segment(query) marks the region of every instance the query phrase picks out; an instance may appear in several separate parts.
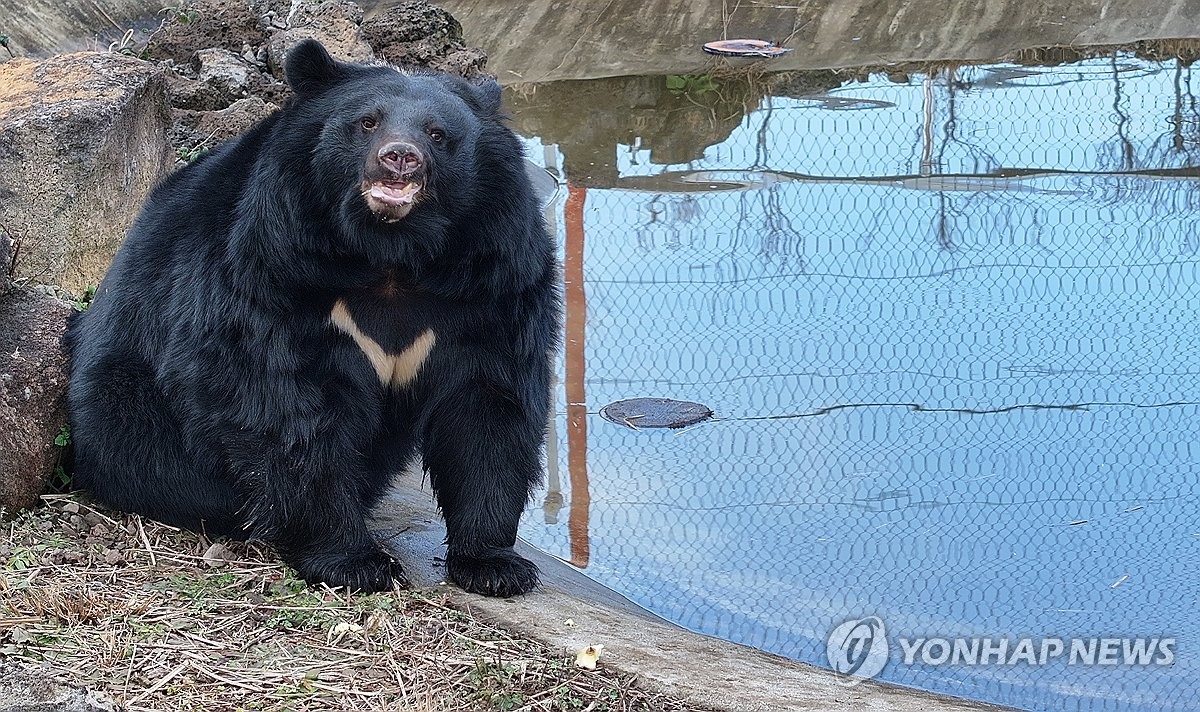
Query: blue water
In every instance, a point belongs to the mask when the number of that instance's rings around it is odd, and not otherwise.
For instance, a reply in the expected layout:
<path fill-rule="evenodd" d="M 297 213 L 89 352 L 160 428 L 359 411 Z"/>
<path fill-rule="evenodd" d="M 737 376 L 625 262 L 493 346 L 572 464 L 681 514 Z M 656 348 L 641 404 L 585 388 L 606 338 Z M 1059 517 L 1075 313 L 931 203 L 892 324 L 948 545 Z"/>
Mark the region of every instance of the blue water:
<path fill-rule="evenodd" d="M 844 84 L 811 96 L 761 96 L 723 136 L 710 125 L 664 117 L 696 159 L 670 164 L 637 128 L 640 105 L 515 102 L 518 126 L 538 126 L 538 112 L 578 112 L 580 125 L 619 128 L 567 136 L 528 135 L 529 154 L 564 179 L 555 212 L 558 241 L 584 275 L 567 310 L 586 327 L 560 359 L 548 483 L 522 521 L 521 536 L 664 617 L 690 628 L 823 666 L 828 631 L 848 618 L 877 614 L 894 637 L 1175 637 L 1172 666 L 904 666 L 895 643 L 881 680 L 1036 710 L 1192 710 L 1200 683 L 1200 461 L 1200 233 L 1200 128 L 1191 69 L 1122 55 L 1054 67 L 985 66 Z M 612 401 L 643 395 L 695 400 L 714 408 L 716 419 L 681 431 L 634 430 L 603 420 L 597 411 Z M 711 97 L 666 94 L 660 104 L 694 116 Z M 568 418 L 570 384 L 583 389 L 582 420 Z M 582 231 L 571 229 L 567 197 L 582 205 Z"/>

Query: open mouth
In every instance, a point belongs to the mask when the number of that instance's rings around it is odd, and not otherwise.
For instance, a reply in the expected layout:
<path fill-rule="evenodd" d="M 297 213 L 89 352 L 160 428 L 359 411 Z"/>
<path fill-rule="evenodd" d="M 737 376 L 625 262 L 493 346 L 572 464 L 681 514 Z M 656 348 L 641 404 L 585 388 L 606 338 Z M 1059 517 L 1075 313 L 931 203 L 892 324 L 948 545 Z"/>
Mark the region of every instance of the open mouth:
<path fill-rule="evenodd" d="M 419 182 L 397 179 L 365 181 L 361 192 L 367 203 L 368 208 L 378 217 L 387 222 L 395 222 L 405 217 L 419 200 L 422 188 Z"/>
<path fill-rule="evenodd" d="M 411 204 L 421 189 L 421 185 L 415 182 L 397 181 L 377 181 L 369 185 L 365 195 L 372 199 L 388 205 L 399 206 Z"/>

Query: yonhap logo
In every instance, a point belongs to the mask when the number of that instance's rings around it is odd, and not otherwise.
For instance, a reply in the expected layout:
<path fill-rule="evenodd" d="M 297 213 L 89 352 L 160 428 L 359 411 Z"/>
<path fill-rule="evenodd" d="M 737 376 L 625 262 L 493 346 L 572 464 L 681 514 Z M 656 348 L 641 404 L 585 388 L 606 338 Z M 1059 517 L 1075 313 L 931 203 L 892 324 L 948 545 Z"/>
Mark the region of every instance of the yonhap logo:
<path fill-rule="evenodd" d="M 908 637 L 897 635 L 895 641 L 899 645 L 896 663 L 907 666 L 938 666 L 949 665 L 982 666 L 992 665 L 1015 666 L 1019 665 L 1122 666 L 1169 668 L 1176 663 L 1176 637 L 1017 637 L 994 636 L 958 637 Z M 844 621 L 832 629 L 826 641 L 826 656 L 839 684 L 853 686 L 880 674 L 888 662 L 889 646 L 886 625 L 877 615 Z"/>
<path fill-rule="evenodd" d="M 883 670 L 888 658 L 888 646 L 885 623 L 878 617 L 870 616 L 865 618 L 849 620 L 835 627 L 828 636 L 826 650 L 828 662 L 837 675 L 837 681 L 844 686 L 855 686 L 863 680 L 873 678 Z"/>

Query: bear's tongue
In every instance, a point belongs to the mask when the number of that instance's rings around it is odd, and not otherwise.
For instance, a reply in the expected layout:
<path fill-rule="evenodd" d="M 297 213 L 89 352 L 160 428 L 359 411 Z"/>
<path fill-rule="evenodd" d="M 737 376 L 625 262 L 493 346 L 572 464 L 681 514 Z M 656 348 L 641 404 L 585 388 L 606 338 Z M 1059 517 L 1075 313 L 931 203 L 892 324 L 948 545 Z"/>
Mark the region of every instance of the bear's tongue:
<path fill-rule="evenodd" d="M 420 185 L 416 183 L 397 181 L 393 182 L 381 181 L 371 185 L 369 192 L 371 197 L 384 203 L 395 205 L 405 205 L 411 203 L 420 189 Z"/>

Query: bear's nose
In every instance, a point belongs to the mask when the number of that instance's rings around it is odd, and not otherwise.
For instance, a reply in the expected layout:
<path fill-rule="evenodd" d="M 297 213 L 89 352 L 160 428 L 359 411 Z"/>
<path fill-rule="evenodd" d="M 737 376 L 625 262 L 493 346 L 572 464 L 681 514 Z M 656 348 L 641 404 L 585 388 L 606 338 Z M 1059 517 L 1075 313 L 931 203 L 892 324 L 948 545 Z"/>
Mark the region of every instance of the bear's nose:
<path fill-rule="evenodd" d="M 411 144 L 402 142 L 393 142 L 382 147 L 377 154 L 381 164 L 401 175 L 413 172 L 421 166 L 422 158 L 418 149 Z"/>

